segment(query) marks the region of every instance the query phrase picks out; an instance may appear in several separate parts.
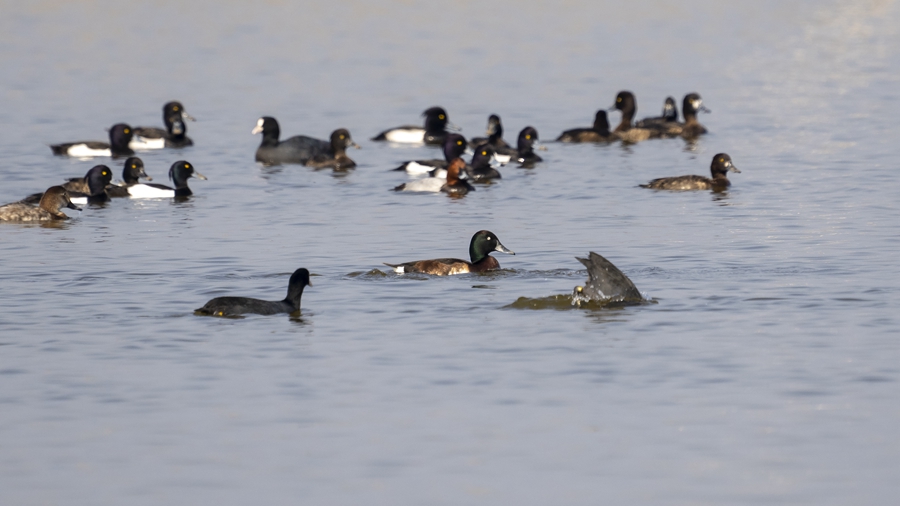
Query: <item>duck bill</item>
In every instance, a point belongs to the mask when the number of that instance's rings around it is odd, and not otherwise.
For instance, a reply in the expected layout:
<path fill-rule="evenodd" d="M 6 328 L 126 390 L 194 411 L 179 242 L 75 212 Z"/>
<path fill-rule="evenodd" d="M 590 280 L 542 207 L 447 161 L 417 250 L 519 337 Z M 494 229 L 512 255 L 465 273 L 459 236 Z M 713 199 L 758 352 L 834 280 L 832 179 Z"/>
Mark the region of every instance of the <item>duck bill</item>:
<path fill-rule="evenodd" d="M 508 254 L 515 255 L 515 253 L 511 250 L 510 250 L 498 242 L 497 246 L 495 247 L 494 251 L 496 251 Z"/>
<path fill-rule="evenodd" d="M 263 130 L 263 128 L 261 124 L 258 124 L 252 129 L 251 134 L 254 135 L 261 133 Z"/>
<path fill-rule="evenodd" d="M 193 174 L 193 177 L 203 180 L 207 180 L 207 177 L 198 172 L 195 171 Z"/>
<path fill-rule="evenodd" d="M 139 178 L 142 178 L 146 180 L 147 181 L 152 181 L 153 179 L 142 170 L 138 175 Z"/>
<path fill-rule="evenodd" d="M 192 122 L 196 121 L 194 117 L 190 116 L 189 114 L 184 111 L 182 111 L 181 118 L 187 121 L 192 121 Z"/>
<path fill-rule="evenodd" d="M 69 201 L 66 205 L 67 208 L 72 209 L 78 211 L 82 211 L 82 208 L 73 203 L 74 202 Z"/>
<path fill-rule="evenodd" d="M 697 110 L 700 112 L 711 113 L 712 111 L 704 106 L 702 104 Z"/>
<path fill-rule="evenodd" d="M 738 168 L 733 165 L 729 165 L 729 166 L 728 170 L 732 172 L 738 173 L 742 173 L 741 172 Z"/>
<path fill-rule="evenodd" d="M 349 147 L 353 147 L 356 149 L 361 149 L 361 146 L 355 142 L 351 140 L 348 146 Z"/>

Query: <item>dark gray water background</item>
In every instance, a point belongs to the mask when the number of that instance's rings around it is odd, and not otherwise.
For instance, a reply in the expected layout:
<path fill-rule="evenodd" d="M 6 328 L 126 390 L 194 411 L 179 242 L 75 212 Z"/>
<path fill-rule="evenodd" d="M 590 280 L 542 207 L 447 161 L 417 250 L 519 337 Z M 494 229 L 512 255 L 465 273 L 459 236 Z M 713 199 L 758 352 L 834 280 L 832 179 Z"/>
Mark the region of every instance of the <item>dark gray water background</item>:
<path fill-rule="evenodd" d="M 900 9 L 895 1 L 625 2 L 91 2 L 0 2 L 0 202 L 11 202 L 104 162 L 52 157 L 47 143 L 102 138 L 114 122 L 159 126 L 162 103 L 177 98 L 198 121 L 188 125 L 194 148 L 142 153 L 149 174 L 162 183 L 172 162 L 186 158 L 210 179 L 190 182 L 197 195 L 185 202 L 116 200 L 104 208 L 88 208 L 60 228 L 0 224 L 0 505 L 306 504 L 310 505 L 891 504 L 900 496 L 900 395 L 897 143 L 900 138 Z M 637 94 L 640 117 L 659 114 L 664 96 L 698 91 L 713 113 L 700 118 L 711 132 L 692 147 L 677 139 L 623 146 L 549 145 L 535 169 L 503 168 L 503 180 L 456 201 L 441 195 L 402 195 L 387 191 L 407 178 L 389 170 L 405 159 L 437 156 L 435 149 L 398 147 L 367 141 L 385 127 L 418 122 L 422 109 L 442 104 L 467 136 L 482 134 L 489 113 L 501 114 L 510 142 L 524 125 L 535 125 L 544 141 L 591 120 L 623 88 Z M 260 137 L 249 133 L 262 114 L 278 117 L 284 134 L 324 136 L 346 126 L 364 149 L 350 153 L 360 167 L 343 175 L 296 166 L 263 168 L 252 161 Z M 594 250 L 616 263 L 656 305 L 602 311 L 508 309 L 515 299 L 568 293 L 587 276 L 575 258 Z M 517 256 L 497 255 L 505 270 L 485 276 L 429 278 L 366 275 L 383 262 L 465 254 L 469 239 L 479 228 L 493 231 Z M 191 312 L 211 297 L 227 294 L 281 299 L 290 272 L 304 265 L 315 275 L 300 317 L 201 318 Z M 655 193 L 636 186 L 655 177 L 707 172 L 711 157 L 727 151 L 741 170 L 728 193 Z"/>

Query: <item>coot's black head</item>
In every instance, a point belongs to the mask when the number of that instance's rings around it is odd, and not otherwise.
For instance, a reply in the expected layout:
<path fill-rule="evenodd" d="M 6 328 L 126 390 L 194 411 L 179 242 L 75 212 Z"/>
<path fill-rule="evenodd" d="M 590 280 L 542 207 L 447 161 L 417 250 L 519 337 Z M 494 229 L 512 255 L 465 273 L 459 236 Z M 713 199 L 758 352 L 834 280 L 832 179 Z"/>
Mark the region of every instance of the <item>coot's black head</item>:
<path fill-rule="evenodd" d="M 515 255 L 515 253 L 503 246 L 497 238 L 492 232 L 485 230 L 481 230 L 474 235 L 471 240 L 469 249 L 470 259 L 472 263 L 476 263 L 494 251 Z"/>
<path fill-rule="evenodd" d="M 71 202 L 70 197 L 66 189 L 61 186 L 53 186 L 45 191 L 39 203 L 39 207 L 57 216 L 61 214 L 59 210 L 64 207 L 76 210 L 82 210 L 77 206 Z"/>
<path fill-rule="evenodd" d="M 111 149 L 114 154 L 117 152 L 130 151 L 128 147 L 129 142 L 132 140 L 133 134 L 132 128 L 126 124 L 120 123 L 112 126 L 109 131 L 109 136 Z"/>
<path fill-rule="evenodd" d="M 734 166 L 731 157 L 725 153 L 718 153 L 713 157 L 711 165 L 711 173 L 714 179 L 718 176 L 723 177 L 730 171 L 738 173 L 742 172 L 738 168 Z"/>
<path fill-rule="evenodd" d="M 534 127 L 527 126 L 519 133 L 517 147 L 520 152 L 530 150 L 538 142 L 538 133 Z"/>
<path fill-rule="evenodd" d="M 349 132 L 347 129 L 342 128 L 334 131 L 331 135 L 330 140 L 333 151 L 336 153 L 344 152 L 349 147 L 355 147 L 359 150 L 360 146 L 353 141 Z"/>
<path fill-rule="evenodd" d="M 186 127 L 185 120 L 194 121 L 194 118 L 187 114 L 182 104 L 176 100 L 165 104 L 163 108 L 163 119 L 169 133 L 174 136 L 183 136 L 186 132 Z"/>
<path fill-rule="evenodd" d="M 174 163 L 170 168 L 169 177 L 173 182 L 177 188 L 187 188 L 187 180 L 191 177 L 195 177 L 199 179 L 206 180 L 207 178 L 203 175 L 195 171 L 193 165 L 186 161 L 182 160 Z"/>
<path fill-rule="evenodd" d="M 425 117 L 424 128 L 427 134 L 432 134 L 441 133 L 445 131 L 449 125 L 454 130 L 459 130 L 450 123 L 446 111 L 441 107 L 432 107 L 423 112 L 423 116 Z"/>
<path fill-rule="evenodd" d="M 291 303 L 299 309 L 300 303 L 300 299 L 302 295 L 303 291 L 306 286 L 312 286 L 310 279 L 310 272 L 305 268 L 298 268 L 291 276 L 289 281 L 287 297 L 284 301 Z"/>
<path fill-rule="evenodd" d="M 673 122 L 677 121 L 678 116 L 678 112 L 675 100 L 673 97 L 670 96 L 665 99 L 662 115 L 666 122 Z"/>
<path fill-rule="evenodd" d="M 602 133 L 609 133 L 609 125 L 608 118 L 606 110 L 601 109 L 597 111 L 593 125 L 593 130 Z"/>
<path fill-rule="evenodd" d="M 250 133 L 255 134 L 262 133 L 263 136 L 262 145 L 277 145 L 280 134 L 280 129 L 277 121 L 275 118 L 266 116 L 259 118 L 256 125 Z"/>
<path fill-rule="evenodd" d="M 128 184 L 134 184 L 138 182 L 141 177 L 152 182 L 152 178 L 145 173 L 143 161 L 137 157 L 129 157 L 124 164 L 122 175 L 124 182 Z"/>
<path fill-rule="evenodd" d="M 443 150 L 445 158 L 448 162 L 456 158 L 461 157 L 467 148 L 468 145 L 466 140 L 461 134 L 451 133 L 446 136 L 443 147 Z"/>
<path fill-rule="evenodd" d="M 482 144 L 476 148 L 472 159 L 471 166 L 476 169 L 488 167 L 490 165 L 495 153 L 494 149 L 488 144 Z"/>
<path fill-rule="evenodd" d="M 503 133 L 503 129 L 500 117 L 495 114 L 491 114 L 488 120 L 487 129 L 486 133 L 491 141 L 502 138 Z"/>
<path fill-rule="evenodd" d="M 104 165 L 97 165 L 88 171 L 85 176 L 85 180 L 87 183 L 92 197 L 104 194 L 106 186 L 112 182 L 112 172 L 108 166 Z"/>
<path fill-rule="evenodd" d="M 705 112 L 710 113 L 711 111 L 704 106 L 703 107 L 702 99 L 698 93 L 690 93 L 684 96 L 682 110 L 686 119 L 689 117 L 695 117 L 698 112 Z"/>

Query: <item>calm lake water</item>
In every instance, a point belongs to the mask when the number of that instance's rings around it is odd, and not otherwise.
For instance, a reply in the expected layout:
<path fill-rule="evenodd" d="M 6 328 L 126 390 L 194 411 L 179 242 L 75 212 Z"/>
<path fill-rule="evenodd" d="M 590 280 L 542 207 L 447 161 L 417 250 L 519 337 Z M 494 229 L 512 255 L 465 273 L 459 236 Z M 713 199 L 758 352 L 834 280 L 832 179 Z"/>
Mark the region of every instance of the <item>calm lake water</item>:
<path fill-rule="evenodd" d="M 210 179 L 189 181 L 196 194 L 187 201 L 118 199 L 103 207 L 89 207 L 58 228 L 0 223 L 0 504 L 10 505 L 305 504 L 311 505 L 892 504 L 900 494 L 900 285 L 897 176 L 900 105 L 900 7 L 895 1 L 825 2 L 464 2 L 93 2 L 34 1 L 1 3 L 0 203 L 10 202 L 108 162 L 118 177 L 122 161 L 53 158 L 47 143 L 104 138 L 112 123 L 159 126 L 162 103 L 177 98 L 198 121 L 188 125 L 195 147 L 142 153 L 149 174 L 162 183 L 172 162 L 185 158 Z M 392 146 L 367 140 L 386 127 L 419 122 L 422 110 L 440 104 L 467 136 L 481 135 L 491 112 L 503 117 L 508 142 L 527 124 L 537 128 L 548 149 L 536 168 L 503 167 L 503 180 L 461 198 L 389 192 L 408 177 L 389 170 L 405 160 L 439 156 L 434 148 Z M 659 115 L 664 97 L 698 91 L 713 113 L 699 117 L 711 132 L 692 146 L 676 138 L 624 147 L 549 143 L 564 129 L 585 126 L 625 88 L 637 94 L 639 117 Z M 363 148 L 350 153 L 360 166 L 344 174 L 293 166 L 264 168 L 253 161 L 260 137 L 249 134 L 261 115 L 278 117 L 283 135 L 327 136 L 335 128 L 347 127 Z M 655 304 L 607 310 L 509 308 L 516 299 L 568 294 L 587 274 L 574 257 L 597 251 L 621 268 Z M 499 255 L 500 272 L 444 278 L 378 275 L 384 262 L 465 255 L 473 232 L 491 229 L 516 256 Z M 302 265 L 314 274 L 300 317 L 205 318 L 192 315 L 207 299 L 226 294 L 281 299 L 290 273 Z M 636 187 L 654 177 L 707 173 L 716 152 L 728 152 L 741 170 L 728 193 L 659 193 Z"/>

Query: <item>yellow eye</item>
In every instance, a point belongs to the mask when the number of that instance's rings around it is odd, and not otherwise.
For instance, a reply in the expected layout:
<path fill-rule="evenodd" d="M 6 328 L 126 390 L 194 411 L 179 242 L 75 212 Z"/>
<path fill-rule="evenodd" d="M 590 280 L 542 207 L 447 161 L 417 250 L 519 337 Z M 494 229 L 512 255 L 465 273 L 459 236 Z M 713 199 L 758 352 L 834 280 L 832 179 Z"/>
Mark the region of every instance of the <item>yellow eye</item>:
<path fill-rule="evenodd" d="M 180 109 L 176 106 L 174 106 L 173 109 L 174 111 L 178 111 Z"/>
<path fill-rule="evenodd" d="M 459 141 L 458 139 L 457 143 L 458 145 L 462 145 L 462 141 Z"/>
<path fill-rule="evenodd" d="M 102 174 L 104 176 L 108 175 L 107 174 L 107 173 L 106 171 L 102 171 L 101 175 Z"/>
<path fill-rule="evenodd" d="M 719 160 L 720 162 L 724 162 L 725 161 L 724 158 L 720 158 Z"/>
<path fill-rule="evenodd" d="M 444 120 L 445 118 L 446 117 L 442 114 L 438 116 L 440 120 Z"/>
<path fill-rule="evenodd" d="M 187 168 L 191 168 L 190 164 L 186 163 L 185 166 Z"/>
<path fill-rule="evenodd" d="M 344 135 L 340 135 L 340 139 L 344 139 L 346 137 Z"/>
<path fill-rule="evenodd" d="M 488 155 L 487 154 L 487 153 L 486 151 L 482 151 L 481 155 L 482 154 L 484 156 Z"/>
<path fill-rule="evenodd" d="M 616 98 L 618 99 L 615 101 L 620 102 L 623 100 L 621 98 Z"/>
<path fill-rule="evenodd" d="M 130 130 L 126 128 L 125 130 L 124 128 L 124 133 L 128 134 L 129 132 L 130 134 Z"/>
<path fill-rule="evenodd" d="M 136 164 L 135 166 L 134 164 L 130 167 L 134 169 L 135 167 L 136 169 Z"/>
<path fill-rule="evenodd" d="M 526 135 L 525 137 L 526 139 L 530 139 L 531 137 L 530 135 Z"/>

